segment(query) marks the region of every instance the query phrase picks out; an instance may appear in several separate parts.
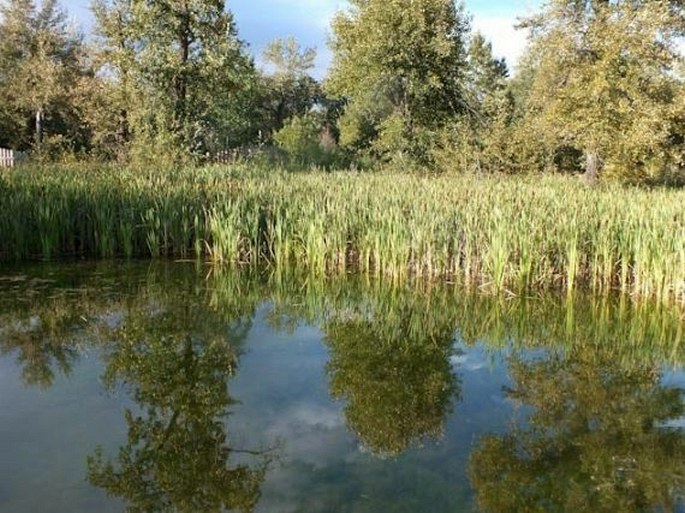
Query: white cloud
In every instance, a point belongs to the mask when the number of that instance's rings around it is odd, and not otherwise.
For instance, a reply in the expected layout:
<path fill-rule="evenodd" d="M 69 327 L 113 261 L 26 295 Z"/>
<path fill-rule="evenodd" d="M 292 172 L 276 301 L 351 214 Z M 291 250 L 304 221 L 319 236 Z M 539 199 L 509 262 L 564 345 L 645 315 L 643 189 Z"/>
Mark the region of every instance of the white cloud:
<path fill-rule="evenodd" d="M 509 17 L 481 17 L 474 19 L 472 24 L 474 31 L 479 31 L 492 43 L 495 56 L 505 58 L 510 69 L 513 71 L 527 44 L 527 30 L 517 30 L 515 27 L 516 20 Z"/>

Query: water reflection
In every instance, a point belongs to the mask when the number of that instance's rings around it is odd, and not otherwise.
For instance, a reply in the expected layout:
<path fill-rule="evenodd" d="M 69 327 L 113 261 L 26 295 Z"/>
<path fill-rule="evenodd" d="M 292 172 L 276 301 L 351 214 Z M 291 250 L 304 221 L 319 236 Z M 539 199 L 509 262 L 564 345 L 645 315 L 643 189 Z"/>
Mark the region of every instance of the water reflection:
<path fill-rule="evenodd" d="M 239 306 L 218 313 L 206 308 L 204 293 L 196 288 L 182 287 L 186 294 L 178 295 L 178 290 L 148 290 L 127 304 L 120 321 L 107 335 L 105 383 L 111 389 L 122 385 L 135 403 L 135 408 L 126 408 L 125 413 L 129 441 L 119 449 L 116 460 L 110 461 L 100 449 L 88 460 L 88 481 L 112 495 L 125 499 L 128 511 L 220 512 L 226 510 L 252 511 L 257 503 L 269 460 L 269 451 L 233 448 L 225 422 L 235 401 L 228 393 L 228 382 L 235 374 L 243 341 L 250 329 L 253 313 L 250 304 L 237 302 Z M 257 461 L 237 464 L 230 461 L 237 453 L 244 461 L 248 455 Z"/>
<path fill-rule="evenodd" d="M 411 302 L 397 307 L 386 316 L 376 311 L 370 320 L 362 311 L 337 317 L 325 324 L 325 340 L 330 350 L 330 358 L 327 366 L 332 397 L 345 400 L 345 416 L 350 430 L 356 434 L 366 448 L 379 455 L 398 455 L 414 443 L 419 443 L 426 438 L 439 438 L 443 433 L 444 419 L 451 413 L 453 401 L 459 397 L 459 378 L 452 371 L 449 358 L 453 353 L 453 327 L 448 324 L 423 328 L 420 310 L 413 310 Z"/>
<path fill-rule="evenodd" d="M 39 386 L 44 389 L 50 388 L 57 374 L 68 375 L 80 353 L 79 348 L 84 342 L 82 335 L 85 323 L 84 310 L 86 303 L 83 297 L 74 298 L 71 294 L 61 291 L 54 291 L 48 297 L 41 291 L 38 302 L 30 304 L 30 308 L 20 300 L 15 299 L 16 303 L 9 312 L 0 311 L 0 355 L 15 354 L 18 365 L 22 368 L 23 378 L 27 384 Z M 21 288 L 25 293 L 27 289 L 35 292 L 39 283 L 25 283 Z"/>
<path fill-rule="evenodd" d="M 117 450 L 90 447 L 86 476 L 91 484 L 124 501 L 129 511 L 217 512 L 225 510 L 258 511 L 262 493 L 275 469 L 274 439 L 262 445 L 233 440 L 236 402 L 249 403 L 255 396 L 234 396 L 233 384 L 255 325 L 270 338 L 280 333 L 292 338 L 303 325 L 317 327 L 325 350 L 319 353 L 323 391 L 338 401 L 356 453 L 334 453 L 337 462 L 321 468 L 297 461 L 279 462 L 298 476 L 299 511 L 359 510 L 414 511 L 429 503 L 438 511 L 467 509 L 473 495 L 483 512 L 674 510 L 685 489 L 685 430 L 676 426 L 685 416 L 682 388 L 667 383 L 665 368 L 681 368 L 685 353 L 682 311 L 617 303 L 608 298 L 567 300 L 489 298 L 430 283 L 393 284 L 354 277 L 320 278 L 247 271 L 219 271 L 183 265 L 123 265 L 53 268 L 34 270 L 35 275 L 0 284 L 0 353 L 14 359 L 27 384 L 48 387 L 71 372 L 88 353 L 102 357 L 102 379 L 108 390 L 127 397 L 123 415 L 127 434 Z M 481 397 L 486 385 L 465 387 L 478 368 L 464 364 L 477 353 L 492 361 L 492 373 L 478 378 L 511 382 L 499 398 Z M 474 444 L 469 463 L 471 488 L 463 475 L 470 444 Z M 279 400 L 287 400 L 288 379 L 279 385 Z M 517 422 L 495 425 L 497 419 L 511 414 Z M 423 442 L 442 439 L 440 447 Z M 260 383 L 258 375 L 245 378 Z"/>
<path fill-rule="evenodd" d="M 565 354 L 556 352 L 532 359 L 516 355 L 510 359 L 509 366 L 513 384 L 505 392 L 507 397 L 530 410 L 529 414 L 505 435 L 486 435 L 479 441 L 471 456 L 471 477 L 482 511 L 500 513 L 530 511 L 563 512 L 619 512 L 674 511 L 685 490 L 685 437 L 682 429 L 668 426 L 685 416 L 684 390 L 663 385 L 663 375 L 658 361 L 647 359 L 626 364 L 612 351 L 575 348 Z"/>

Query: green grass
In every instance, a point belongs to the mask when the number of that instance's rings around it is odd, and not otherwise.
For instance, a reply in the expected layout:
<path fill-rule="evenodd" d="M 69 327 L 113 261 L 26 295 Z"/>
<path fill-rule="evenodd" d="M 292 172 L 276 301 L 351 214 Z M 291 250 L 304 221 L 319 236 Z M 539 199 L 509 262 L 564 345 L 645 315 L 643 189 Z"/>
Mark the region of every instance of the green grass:
<path fill-rule="evenodd" d="M 537 289 L 592 289 L 598 296 L 616 290 L 636 299 L 648 298 L 685 304 L 685 191 L 636 189 L 612 185 L 590 187 L 571 178 L 550 176 L 506 177 L 443 176 L 427 177 L 396 173 L 286 173 L 222 167 L 163 171 L 76 166 L 19 168 L 0 174 L 0 255 L 3 259 L 54 258 L 67 255 L 145 257 L 207 258 L 223 264 L 243 263 L 301 267 L 316 275 L 352 270 L 400 281 L 410 276 L 440 278 L 474 285 L 486 290 L 524 294 Z"/>

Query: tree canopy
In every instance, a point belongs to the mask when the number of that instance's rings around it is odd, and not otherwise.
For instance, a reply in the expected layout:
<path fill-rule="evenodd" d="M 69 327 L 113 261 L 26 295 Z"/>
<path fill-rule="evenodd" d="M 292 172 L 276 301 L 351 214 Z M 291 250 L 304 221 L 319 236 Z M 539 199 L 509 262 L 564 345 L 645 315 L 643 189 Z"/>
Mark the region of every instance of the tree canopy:
<path fill-rule="evenodd" d="M 402 169 L 459 172 L 584 172 L 588 179 L 617 177 L 633 181 L 685 179 L 685 20 L 685 6 L 681 0 L 549 0 L 518 24 L 529 33 L 529 45 L 520 63 L 508 63 L 494 53 L 491 42 L 471 28 L 471 19 L 460 0 L 351 0 L 331 20 L 331 66 L 321 81 L 317 49 L 303 46 L 291 36 L 277 38 L 263 48 L 250 48 L 241 38 L 229 4 L 221 0 L 93 0 L 94 38 L 85 38 L 71 26 L 57 0 L 0 0 L 0 146 L 23 150 L 42 149 L 44 155 L 72 153 L 117 160 L 156 159 L 203 161 L 231 149 L 236 155 L 285 154 L 298 166 L 395 166 Z"/>
<path fill-rule="evenodd" d="M 547 2 L 540 13 L 523 21 L 523 26 L 531 29 L 530 55 L 535 68 L 526 110 L 538 137 L 545 141 L 548 147 L 571 146 L 583 152 L 586 158 L 585 173 L 593 180 L 602 169 L 619 173 L 658 173 L 665 167 L 682 158 L 682 146 L 674 145 L 678 120 L 683 119 L 683 74 L 677 70 L 683 59 L 678 49 L 678 37 L 684 35 L 685 8 L 681 2 L 625 0 L 552 0 Z"/>
<path fill-rule="evenodd" d="M 8 145 L 20 149 L 32 147 L 40 148 L 44 136 L 53 137 L 60 136 L 69 137 L 73 143 L 83 142 L 71 99 L 72 92 L 80 76 L 84 71 L 82 67 L 83 47 L 81 34 L 67 22 L 66 12 L 60 8 L 56 0 L 44 0 L 38 9 L 32 0 L 8 0 L 0 5 L 0 128 L 0 146 Z"/>
<path fill-rule="evenodd" d="M 190 0 L 180 2 L 161 1 L 96 0 L 94 4 L 99 40 L 100 63 L 115 81 L 121 133 L 151 141 L 165 142 L 173 147 L 180 143 L 183 151 L 196 152 L 242 137 L 250 120 L 238 119 L 246 116 L 241 110 L 243 95 L 254 76 L 253 66 L 238 35 L 231 13 L 225 9 L 224 1 Z"/>
<path fill-rule="evenodd" d="M 353 0 L 349 11 L 338 13 L 332 23 L 333 64 L 325 86 L 329 93 L 346 99 L 347 107 L 341 119 L 341 137 L 343 144 L 359 149 L 370 147 L 382 157 L 389 158 L 409 154 L 420 158 L 425 151 L 426 137 L 446 120 L 467 110 L 464 87 L 466 60 L 466 38 L 470 26 L 462 7 L 449 0 Z"/>

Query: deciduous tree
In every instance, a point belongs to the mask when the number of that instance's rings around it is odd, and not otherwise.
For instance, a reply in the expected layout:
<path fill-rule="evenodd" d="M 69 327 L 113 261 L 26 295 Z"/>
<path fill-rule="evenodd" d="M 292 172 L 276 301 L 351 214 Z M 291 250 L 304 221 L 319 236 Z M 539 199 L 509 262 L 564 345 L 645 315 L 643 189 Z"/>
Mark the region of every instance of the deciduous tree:
<path fill-rule="evenodd" d="M 330 75 L 325 85 L 330 94 L 347 99 L 348 107 L 341 121 L 341 142 L 356 149 L 370 148 L 385 158 L 409 156 L 425 159 L 427 142 L 431 131 L 449 119 L 467 110 L 463 85 L 466 62 L 466 40 L 469 24 L 462 7 L 449 0 L 352 0 L 349 10 L 338 14 L 333 20 L 331 47 L 333 51 L 333 62 Z"/>
<path fill-rule="evenodd" d="M 74 112 L 71 92 L 82 74 L 82 37 L 67 21 L 66 13 L 61 9 L 56 0 L 44 0 L 38 9 L 32 0 L 10 0 L 0 5 L 0 103 L 4 104 L 1 124 L 8 128 L 2 142 L 18 148 L 41 147 L 45 135 L 66 138 L 70 144 L 78 142 L 78 121 L 74 120 Z"/>
<path fill-rule="evenodd" d="M 515 104 L 508 77 L 509 71 L 504 59 L 494 57 L 491 44 L 481 33 L 475 33 L 469 40 L 464 86 L 465 96 L 469 107 L 467 116 L 457 116 L 440 131 L 434 145 L 432 156 L 436 167 L 441 170 L 476 171 L 474 172 L 505 171 L 515 171 L 511 154 L 515 149 L 512 140 L 513 123 Z"/>
<path fill-rule="evenodd" d="M 682 2 L 662 0 L 549 0 L 539 14 L 524 20 L 522 25 L 532 30 L 530 51 L 537 66 L 527 104 L 528 114 L 535 123 L 534 137 L 545 141 L 549 147 L 572 146 L 585 153 L 585 177 L 595 180 L 602 169 L 623 174 L 659 172 L 671 162 L 675 122 L 685 114 L 676 99 L 683 94 L 683 82 L 676 75 L 677 64 L 683 61 L 677 50 L 678 36 L 683 34 L 685 10 Z"/>
<path fill-rule="evenodd" d="M 265 105 L 268 118 L 268 130 L 275 133 L 282 128 L 288 120 L 295 116 L 301 116 L 305 114 L 314 106 L 321 94 L 319 84 L 310 74 L 314 66 L 316 55 L 316 50 L 312 48 L 302 48 L 294 37 L 282 39 L 276 39 L 267 46 L 262 55 L 264 61 L 267 66 L 267 74 L 264 78 L 266 92 Z"/>
<path fill-rule="evenodd" d="M 249 109 L 245 107 L 250 100 L 256 77 L 252 61 L 247 55 L 231 14 L 221 0 L 165 0 L 161 1 L 139 0 L 96 0 L 95 10 L 102 54 L 101 64 L 119 88 L 117 113 L 122 137 L 129 131 L 134 142 L 158 146 L 165 152 L 174 149 L 187 153 L 206 151 L 214 146 L 236 145 L 250 128 Z"/>

